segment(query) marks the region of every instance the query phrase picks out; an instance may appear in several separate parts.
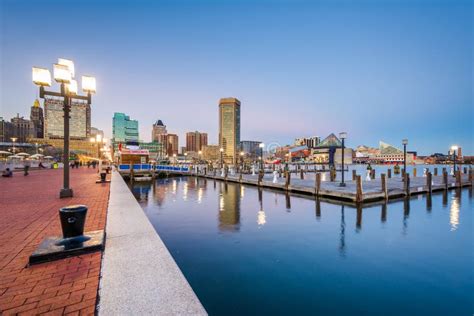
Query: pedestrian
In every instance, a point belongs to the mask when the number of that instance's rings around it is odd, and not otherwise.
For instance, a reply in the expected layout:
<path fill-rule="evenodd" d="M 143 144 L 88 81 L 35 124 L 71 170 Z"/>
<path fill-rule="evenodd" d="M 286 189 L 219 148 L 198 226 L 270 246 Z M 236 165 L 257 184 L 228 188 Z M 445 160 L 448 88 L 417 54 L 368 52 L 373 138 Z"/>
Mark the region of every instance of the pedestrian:
<path fill-rule="evenodd" d="M 25 176 L 29 175 L 28 171 L 30 166 L 28 165 L 30 164 L 25 163 L 24 168 L 24 176 Z"/>
<path fill-rule="evenodd" d="M 13 175 L 12 170 L 11 172 L 10 168 L 7 168 L 3 171 L 2 176 L 3 177 L 12 177 Z"/>

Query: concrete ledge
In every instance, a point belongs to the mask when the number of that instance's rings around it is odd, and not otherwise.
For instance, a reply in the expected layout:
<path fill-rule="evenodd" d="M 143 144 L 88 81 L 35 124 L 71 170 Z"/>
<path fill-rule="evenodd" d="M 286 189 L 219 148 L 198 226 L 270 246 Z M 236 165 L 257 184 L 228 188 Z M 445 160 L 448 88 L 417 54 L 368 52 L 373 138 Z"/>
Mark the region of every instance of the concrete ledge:
<path fill-rule="evenodd" d="M 108 315 L 136 315 L 147 314 L 170 315 L 208 315 L 159 236 L 151 224 L 124 181 L 117 171 L 113 171 L 112 176 L 106 228 L 106 244 L 102 264 L 99 294 L 99 314 Z"/>

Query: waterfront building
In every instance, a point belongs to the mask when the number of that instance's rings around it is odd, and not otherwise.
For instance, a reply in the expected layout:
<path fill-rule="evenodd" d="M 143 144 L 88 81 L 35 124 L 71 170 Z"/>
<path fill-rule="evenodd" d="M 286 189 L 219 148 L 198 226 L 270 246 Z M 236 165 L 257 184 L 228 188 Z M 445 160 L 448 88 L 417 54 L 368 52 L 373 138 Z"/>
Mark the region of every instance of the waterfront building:
<path fill-rule="evenodd" d="M 0 142 L 9 142 L 11 141 L 11 137 L 14 137 L 14 127 L 12 123 L 3 119 L 3 117 L 0 117 Z"/>
<path fill-rule="evenodd" d="M 177 134 L 168 134 L 167 139 L 167 154 L 170 158 L 171 157 L 174 155 L 178 155 L 179 147 L 179 139 Z"/>
<path fill-rule="evenodd" d="M 220 158 L 220 150 L 219 152 L 220 147 L 217 145 L 207 145 L 202 147 L 202 159 L 211 162 L 218 162 Z"/>
<path fill-rule="evenodd" d="M 164 144 L 168 143 L 167 142 L 167 129 L 162 120 L 158 120 L 153 124 L 152 129 L 152 141 L 154 142 L 158 142 Z"/>
<path fill-rule="evenodd" d="M 139 130 L 138 121 L 130 119 L 130 118 L 127 114 L 115 112 L 113 118 L 113 132 L 112 143 L 114 147 L 114 150 L 117 150 L 118 144 L 129 145 L 138 145 L 139 139 Z"/>
<path fill-rule="evenodd" d="M 313 136 L 311 137 L 296 138 L 295 141 L 295 146 L 306 146 L 311 149 L 316 148 L 316 147 L 320 142 L 320 137 L 318 136 Z"/>
<path fill-rule="evenodd" d="M 30 114 L 30 121 L 32 122 L 33 126 L 33 137 L 38 138 L 44 138 L 44 115 L 43 110 L 40 105 L 39 99 L 35 99 L 33 106 L 31 107 Z"/>
<path fill-rule="evenodd" d="M 97 158 L 98 155 L 97 144 L 92 142 L 88 139 L 70 139 L 69 144 L 70 153 L 82 156 L 92 157 Z M 39 148 L 46 148 L 51 147 L 59 152 L 63 150 L 64 146 L 64 140 L 60 138 L 29 138 L 27 141 L 32 144 L 37 144 L 36 146 Z"/>
<path fill-rule="evenodd" d="M 45 97 L 44 106 L 44 138 L 55 138 L 64 139 L 64 122 L 63 99 L 54 97 Z M 84 140 L 90 138 L 91 118 L 91 109 L 89 104 L 84 100 L 76 100 L 74 99 L 71 104 L 70 119 L 70 139 L 75 139 Z"/>
<path fill-rule="evenodd" d="M 17 138 L 16 141 L 20 143 L 26 142 L 28 138 L 31 138 L 34 134 L 34 128 L 33 123 L 29 120 L 19 116 L 18 112 L 16 117 L 11 118 L 11 123 L 13 127 L 13 136 L 10 136 Z"/>
<path fill-rule="evenodd" d="M 208 141 L 208 137 L 207 133 L 202 133 L 198 131 L 194 131 L 196 132 L 187 132 L 186 135 L 186 151 L 191 152 L 198 152 L 202 150 L 202 147 L 207 145 Z"/>
<path fill-rule="evenodd" d="M 241 102 L 236 98 L 222 98 L 219 102 L 219 146 L 224 149 L 223 156 L 225 163 L 235 164 L 238 162 L 238 158 L 240 147 L 240 112 Z"/>
<path fill-rule="evenodd" d="M 241 141 L 240 144 L 240 150 L 244 152 L 245 159 L 256 160 L 261 156 L 262 152 L 263 149 L 258 146 L 262 143 L 259 141 Z"/>
<path fill-rule="evenodd" d="M 332 164 L 336 163 L 335 161 L 336 149 L 342 148 L 342 142 L 332 133 L 331 133 L 313 149 L 311 154 L 314 161 L 318 163 L 325 163 Z"/>

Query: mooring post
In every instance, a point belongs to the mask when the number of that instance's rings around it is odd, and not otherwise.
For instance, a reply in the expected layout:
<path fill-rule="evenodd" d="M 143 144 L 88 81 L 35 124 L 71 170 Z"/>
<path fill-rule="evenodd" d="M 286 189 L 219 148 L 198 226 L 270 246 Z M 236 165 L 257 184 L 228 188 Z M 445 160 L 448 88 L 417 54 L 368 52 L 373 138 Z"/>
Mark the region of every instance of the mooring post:
<path fill-rule="evenodd" d="M 363 198 L 363 192 L 361 176 L 359 175 L 357 175 L 356 180 L 356 202 L 362 202 Z"/>
<path fill-rule="evenodd" d="M 456 185 L 460 188 L 462 187 L 462 183 L 461 170 L 458 169 L 456 172 Z"/>
<path fill-rule="evenodd" d="M 409 173 L 405 173 L 404 189 L 406 193 L 406 196 L 410 196 L 410 177 Z"/>
<path fill-rule="evenodd" d="M 469 173 L 467 171 L 467 167 L 464 167 L 463 169 L 463 173 L 465 174 Z"/>
<path fill-rule="evenodd" d="M 413 173 L 414 179 L 417 175 L 417 168 L 413 168 Z"/>
<path fill-rule="evenodd" d="M 384 194 L 384 198 L 387 200 L 388 199 L 388 195 L 386 179 L 386 175 L 383 173 L 381 175 L 381 183 L 382 193 Z"/>
<path fill-rule="evenodd" d="M 291 181 L 291 173 L 287 171 L 285 171 L 286 175 L 285 183 L 285 187 L 288 192 L 289 188 Z"/>
<path fill-rule="evenodd" d="M 356 170 L 354 170 L 356 169 L 352 170 L 352 181 L 355 181 L 356 179 L 357 173 L 356 175 Z"/>
<path fill-rule="evenodd" d="M 304 173 L 303 169 L 300 169 L 300 179 L 304 180 L 302 179 L 304 179 Z"/>
<path fill-rule="evenodd" d="M 438 169 L 436 166 L 434 169 L 434 176 L 437 176 L 438 174 Z"/>
<path fill-rule="evenodd" d="M 449 189 L 448 188 L 448 175 L 446 171 L 446 168 L 443 168 L 443 183 L 445 187 L 445 190 Z"/>
<path fill-rule="evenodd" d="M 320 188 L 321 184 L 321 175 L 320 173 L 316 173 L 315 180 L 315 194 L 318 195 L 319 195 Z"/>
<path fill-rule="evenodd" d="M 375 169 L 372 169 L 371 172 L 371 179 L 375 179 L 375 174 L 376 176 L 375 172 Z"/>
<path fill-rule="evenodd" d="M 432 192 L 432 176 L 431 172 L 428 172 L 427 174 L 426 181 L 427 189 L 429 194 L 433 193 Z"/>
<path fill-rule="evenodd" d="M 391 168 L 388 168 L 387 173 L 387 177 L 390 178 L 392 177 L 392 172 Z"/>

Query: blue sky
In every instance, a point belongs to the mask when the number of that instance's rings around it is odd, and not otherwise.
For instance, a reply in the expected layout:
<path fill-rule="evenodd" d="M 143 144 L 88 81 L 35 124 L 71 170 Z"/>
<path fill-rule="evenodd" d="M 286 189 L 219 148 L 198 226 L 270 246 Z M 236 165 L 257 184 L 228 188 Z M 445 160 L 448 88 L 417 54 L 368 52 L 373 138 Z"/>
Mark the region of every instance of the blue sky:
<path fill-rule="evenodd" d="M 456 143 L 463 147 L 464 154 L 474 154 L 473 109 L 473 8 L 472 1 L 132 1 L 39 1 L 1 0 L 1 47 L 0 116 L 29 115 L 29 108 L 37 94 L 37 89 L 31 81 L 31 69 L 33 65 L 50 67 L 60 57 L 74 59 L 77 75 L 90 74 L 97 76 L 98 91 L 93 100 L 92 123 L 110 135 L 113 111 L 124 112 L 139 121 L 141 138 L 150 141 L 151 123 L 161 118 L 171 132 L 178 133 L 183 146 L 185 131 L 198 130 L 208 132 L 210 143 L 217 143 L 218 127 L 218 99 L 234 95 L 242 101 L 241 136 L 242 140 L 262 140 L 266 142 L 291 143 L 295 137 L 318 135 L 323 137 L 332 132 L 348 131 L 348 146 L 366 145 L 377 146 L 379 139 L 398 146 L 403 138 L 409 138 L 411 148 L 422 154 L 447 151 L 450 145 Z"/>

